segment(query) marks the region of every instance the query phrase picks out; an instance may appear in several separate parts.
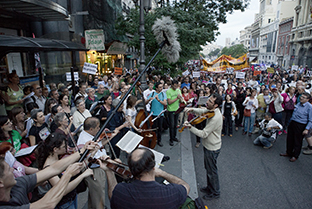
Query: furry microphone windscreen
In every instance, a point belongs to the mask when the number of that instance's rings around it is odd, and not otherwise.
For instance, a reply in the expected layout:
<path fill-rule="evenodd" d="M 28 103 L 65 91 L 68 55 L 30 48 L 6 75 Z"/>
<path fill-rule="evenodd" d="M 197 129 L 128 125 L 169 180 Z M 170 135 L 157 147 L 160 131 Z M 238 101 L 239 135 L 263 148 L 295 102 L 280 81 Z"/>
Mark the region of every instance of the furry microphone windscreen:
<path fill-rule="evenodd" d="M 157 42 L 160 44 L 164 41 L 168 42 L 163 46 L 162 51 L 163 54 L 167 59 L 169 63 L 174 63 L 178 61 L 179 57 L 179 53 L 181 50 L 180 44 L 177 39 L 178 35 L 176 31 L 177 29 L 174 22 L 170 17 L 166 16 L 162 16 L 162 18 L 156 20 L 152 28 L 154 34 Z"/>

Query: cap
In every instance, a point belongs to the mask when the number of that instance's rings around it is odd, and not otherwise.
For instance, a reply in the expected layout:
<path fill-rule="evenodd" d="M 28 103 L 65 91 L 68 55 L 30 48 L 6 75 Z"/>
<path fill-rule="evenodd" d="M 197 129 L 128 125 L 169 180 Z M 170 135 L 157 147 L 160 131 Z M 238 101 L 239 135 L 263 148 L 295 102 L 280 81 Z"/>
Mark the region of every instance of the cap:
<path fill-rule="evenodd" d="M 35 109 L 31 110 L 30 114 L 32 119 L 37 119 L 37 115 L 40 111 L 41 112 L 43 111 L 39 109 Z"/>

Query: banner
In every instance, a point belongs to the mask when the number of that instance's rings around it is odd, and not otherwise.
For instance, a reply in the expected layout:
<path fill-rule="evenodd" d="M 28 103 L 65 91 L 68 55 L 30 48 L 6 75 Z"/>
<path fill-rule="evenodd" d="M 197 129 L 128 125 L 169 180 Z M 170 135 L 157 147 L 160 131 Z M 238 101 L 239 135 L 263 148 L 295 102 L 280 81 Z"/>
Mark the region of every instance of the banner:
<path fill-rule="evenodd" d="M 95 75 L 97 71 L 97 66 L 96 64 L 86 63 L 85 61 L 82 71 L 84 73 Z"/>
<path fill-rule="evenodd" d="M 200 75 L 200 71 L 194 71 L 192 75 L 194 77 L 192 78 L 198 77 L 199 79 Z"/>
<path fill-rule="evenodd" d="M 249 65 L 248 61 L 247 54 L 246 54 L 236 59 L 227 55 L 223 55 L 218 58 L 215 60 L 209 63 L 204 59 L 201 60 L 205 69 L 202 70 L 215 73 L 232 73 L 232 68 L 234 74 L 234 71 L 244 71 L 249 69 Z"/>
<path fill-rule="evenodd" d="M 99 30 L 101 29 L 97 30 L 85 30 L 86 48 L 92 50 L 101 51 L 105 50 L 105 43 L 104 34 L 103 30 Z"/>

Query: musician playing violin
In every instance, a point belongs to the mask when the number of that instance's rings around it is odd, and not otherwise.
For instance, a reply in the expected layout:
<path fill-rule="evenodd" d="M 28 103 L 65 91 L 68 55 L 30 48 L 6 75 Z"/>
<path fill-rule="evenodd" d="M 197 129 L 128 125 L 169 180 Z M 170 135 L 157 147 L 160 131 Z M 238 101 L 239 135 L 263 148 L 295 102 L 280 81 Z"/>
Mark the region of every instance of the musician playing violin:
<path fill-rule="evenodd" d="M 108 195 L 110 199 L 112 209 L 118 208 L 129 209 L 127 208 L 144 209 L 148 208 L 151 209 L 166 209 L 179 208 L 185 201 L 190 189 L 189 185 L 183 180 L 158 168 L 155 167 L 155 156 L 150 150 L 143 148 L 137 148 L 128 156 L 128 165 L 133 176 L 134 180 L 130 183 L 117 183 L 115 176 L 105 165 L 106 164 L 100 161 L 100 166 L 105 170 L 108 184 Z M 155 181 L 155 177 L 162 177 L 171 183 L 167 185 L 161 184 Z M 105 159 L 104 155 L 101 159 Z"/>
<path fill-rule="evenodd" d="M 104 206 L 105 200 L 105 183 L 107 183 L 103 180 L 107 178 L 105 178 L 105 173 L 102 169 L 99 168 L 93 169 L 94 177 L 94 179 L 88 176 L 85 180 L 87 185 L 89 189 L 88 208 L 97 208 L 104 209 L 105 205 Z M 100 129 L 100 122 L 98 118 L 92 117 L 88 117 L 84 122 L 84 129 L 79 136 L 77 143 L 78 146 L 84 144 L 89 141 L 92 140 L 97 133 Z M 94 157 L 97 158 L 101 157 L 102 155 L 106 155 L 106 152 L 104 148 L 101 152 L 101 150 L 97 151 L 97 152 Z M 106 143 L 107 143 L 106 139 L 104 143 L 103 141 L 97 143 L 102 147 Z"/>
<path fill-rule="evenodd" d="M 207 200 L 213 199 L 215 198 L 219 198 L 220 194 L 220 189 L 218 175 L 217 163 L 217 159 L 221 149 L 221 135 L 223 119 L 220 109 L 218 108 L 222 103 L 222 97 L 215 93 L 207 100 L 206 107 L 208 109 L 198 108 L 186 108 L 185 111 L 194 113 L 199 114 L 205 113 L 209 111 L 214 111 L 214 116 L 206 120 L 206 125 L 204 129 L 200 130 L 193 126 L 188 122 L 184 122 L 184 126 L 189 127 L 190 131 L 196 135 L 202 138 L 202 143 L 204 147 L 204 160 L 207 178 L 207 186 L 199 190 L 207 194 L 203 198 Z"/>
<path fill-rule="evenodd" d="M 151 112 L 153 112 L 153 118 L 155 118 L 158 116 L 159 116 L 153 123 L 153 128 L 159 127 L 158 128 L 156 131 L 157 139 L 157 144 L 162 147 L 163 145 L 161 141 L 161 135 L 163 124 L 164 117 L 164 113 L 160 113 L 164 110 L 164 106 L 167 105 L 167 98 L 165 93 L 161 91 L 163 90 L 163 84 L 159 82 L 158 81 L 155 85 L 156 89 L 156 92 L 152 92 L 148 97 L 146 103 L 150 103 Z M 158 115 L 161 114 L 160 116 Z"/>

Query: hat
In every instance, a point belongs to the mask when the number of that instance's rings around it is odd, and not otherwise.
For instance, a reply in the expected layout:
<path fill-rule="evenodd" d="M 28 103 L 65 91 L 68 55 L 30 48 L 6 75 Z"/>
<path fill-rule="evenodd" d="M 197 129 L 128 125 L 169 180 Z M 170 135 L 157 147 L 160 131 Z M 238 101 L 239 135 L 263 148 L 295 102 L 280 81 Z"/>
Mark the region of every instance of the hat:
<path fill-rule="evenodd" d="M 30 114 L 32 119 L 37 119 L 37 115 L 40 111 L 41 112 L 43 111 L 39 109 L 35 109 L 31 110 Z"/>
<path fill-rule="evenodd" d="M 115 107 L 117 106 L 120 101 L 121 100 L 117 98 L 112 101 L 112 106 Z"/>

